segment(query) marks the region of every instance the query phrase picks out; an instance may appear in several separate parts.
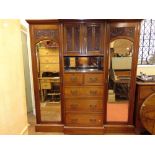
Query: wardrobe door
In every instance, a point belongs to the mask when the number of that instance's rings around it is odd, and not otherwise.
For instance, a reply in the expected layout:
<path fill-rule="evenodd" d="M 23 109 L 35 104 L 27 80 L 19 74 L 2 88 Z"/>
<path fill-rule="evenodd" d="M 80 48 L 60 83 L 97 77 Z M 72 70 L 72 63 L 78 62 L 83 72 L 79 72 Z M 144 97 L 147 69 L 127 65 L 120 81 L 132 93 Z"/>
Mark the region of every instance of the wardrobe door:
<path fill-rule="evenodd" d="M 53 24 L 46 25 L 46 24 L 42 25 L 38 24 L 39 25 L 34 25 L 31 27 L 32 41 L 33 51 L 32 49 L 33 70 L 35 95 L 36 113 L 37 123 L 48 123 L 48 122 L 52 123 L 61 122 L 61 79 L 59 54 L 60 54 L 59 32 L 59 25 Z"/>
<path fill-rule="evenodd" d="M 109 124 L 133 124 L 134 101 L 135 97 L 135 89 L 137 61 L 138 57 L 139 34 L 139 28 L 140 22 L 138 21 L 127 21 L 123 20 L 125 21 L 110 21 L 107 26 L 107 40 L 108 44 L 107 51 L 108 51 L 106 56 L 107 60 L 107 66 L 106 75 L 107 81 L 106 85 L 107 89 L 107 99 L 106 110 L 107 108 L 106 117 L 106 122 Z"/>

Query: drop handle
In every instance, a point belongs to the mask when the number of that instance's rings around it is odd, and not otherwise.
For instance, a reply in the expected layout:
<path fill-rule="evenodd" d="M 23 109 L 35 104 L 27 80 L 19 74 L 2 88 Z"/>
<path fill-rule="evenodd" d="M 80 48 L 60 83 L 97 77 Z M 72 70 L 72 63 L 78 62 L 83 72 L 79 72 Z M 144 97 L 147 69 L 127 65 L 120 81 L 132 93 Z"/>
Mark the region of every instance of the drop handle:
<path fill-rule="evenodd" d="M 96 91 L 92 90 L 90 92 L 91 95 L 97 95 L 97 91 L 95 90 Z"/>
<path fill-rule="evenodd" d="M 77 90 L 72 90 L 70 91 L 72 95 L 77 95 L 78 94 Z"/>
<path fill-rule="evenodd" d="M 94 78 L 90 77 L 89 80 L 91 82 L 97 82 L 97 78 Z"/>
<path fill-rule="evenodd" d="M 69 79 L 73 82 L 77 81 L 77 77 L 72 77 Z"/>
<path fill-rule="evenodd" d="M 96 109 L 96 105 L 89 105 L 89 106 L 91 110 L 95 110 Z"/>

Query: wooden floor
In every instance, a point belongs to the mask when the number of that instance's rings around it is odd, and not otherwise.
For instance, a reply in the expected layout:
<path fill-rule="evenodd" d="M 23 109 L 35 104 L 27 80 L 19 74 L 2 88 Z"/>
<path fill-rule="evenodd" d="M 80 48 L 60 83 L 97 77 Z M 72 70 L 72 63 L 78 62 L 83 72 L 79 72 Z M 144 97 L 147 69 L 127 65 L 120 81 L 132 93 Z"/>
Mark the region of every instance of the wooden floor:
<path fill-rule="evenodd" d="M 36 120 L 34 115 L 32 114 L 34 113 L 28 113 L 28 120 L 29 124 L 28 131 L 28 135 L 65 135 L 61 132 L 35 132 L 35 126 Z"/>
<path fill-rule="evenodd" d="M 45 103 L 43 104 L 42 102 L 41 107 L 41 120 L 44 121 L 61 121 L 61 103 Z"/>

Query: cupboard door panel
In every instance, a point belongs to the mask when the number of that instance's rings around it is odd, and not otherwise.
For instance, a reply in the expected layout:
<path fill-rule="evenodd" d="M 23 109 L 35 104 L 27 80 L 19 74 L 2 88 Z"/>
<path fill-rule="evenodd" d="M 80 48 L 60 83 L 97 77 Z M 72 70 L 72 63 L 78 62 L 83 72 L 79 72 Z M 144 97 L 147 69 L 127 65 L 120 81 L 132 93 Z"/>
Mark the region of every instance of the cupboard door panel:
<path fill-rule="evenodd" d="M 73 53 L 80 53 L 81 46 L 80 42 L 81 30 L 81 25 L 79 24 L 65 24 L 64 29 L 65 48 L 65 52 L 66 54 Z"/>
<path fill-rule="evenodd" d="M 102 24 L 87 24 L 86 27 L 86 38 L 87 42 L 86 44 L 87 54 L 101 54 L 102 52 L 102 46 L 103 42 L 102 35 L 103 31 L 102 30 Z"/>

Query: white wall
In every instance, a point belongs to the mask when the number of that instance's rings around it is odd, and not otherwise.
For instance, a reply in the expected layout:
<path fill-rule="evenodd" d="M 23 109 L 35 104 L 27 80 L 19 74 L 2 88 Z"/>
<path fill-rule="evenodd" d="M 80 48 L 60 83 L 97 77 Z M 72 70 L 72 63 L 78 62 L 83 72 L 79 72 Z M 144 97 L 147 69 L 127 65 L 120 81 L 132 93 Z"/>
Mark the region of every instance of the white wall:
<path fill-rule="evenodd" d="M 24 71 L 23 60 L 22 49 L 21 32 L 21 28 L 20 21 L 18 20 L 0 20 L 0 134 L 23 134 L 26 130 L 28 125 L 27 118 L 26 102 L 25 87 Z"/>
<path fill-rule="evenodd" d="M 148 75 L 155 75 L 155 65 L 138 65 L 137 68 L 137 75 L 141 74 L 139 73 L 142 72 Z"/>

